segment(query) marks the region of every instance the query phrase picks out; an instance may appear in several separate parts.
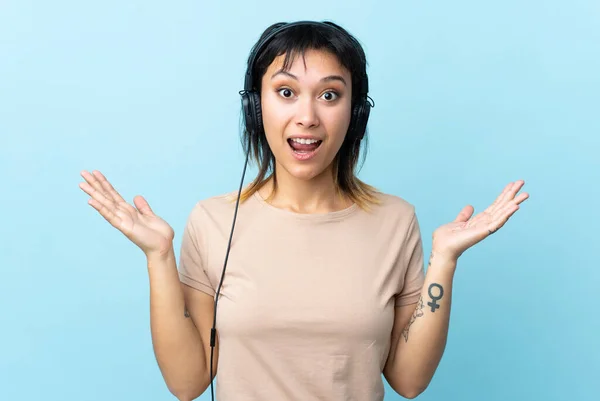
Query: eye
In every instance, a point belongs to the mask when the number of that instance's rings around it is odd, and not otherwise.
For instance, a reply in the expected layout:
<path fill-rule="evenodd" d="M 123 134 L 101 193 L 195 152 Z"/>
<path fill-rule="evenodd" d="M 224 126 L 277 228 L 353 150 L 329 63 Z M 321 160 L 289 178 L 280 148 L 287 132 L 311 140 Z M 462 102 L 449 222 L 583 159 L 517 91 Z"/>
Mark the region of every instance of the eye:
<path fill-rule="evenodd" d="M 323 94 L 324 99 L 329 102 L 335 100 L 339 97 L 338 93 L 334 91 L 328 91 Z"/>
<path fill-rule="evenodd" d="M 290 98 L 293 94 L 293 92 L 288 88 L 282 88 L 277 90 L 278 93 L 285 98 Z"/>

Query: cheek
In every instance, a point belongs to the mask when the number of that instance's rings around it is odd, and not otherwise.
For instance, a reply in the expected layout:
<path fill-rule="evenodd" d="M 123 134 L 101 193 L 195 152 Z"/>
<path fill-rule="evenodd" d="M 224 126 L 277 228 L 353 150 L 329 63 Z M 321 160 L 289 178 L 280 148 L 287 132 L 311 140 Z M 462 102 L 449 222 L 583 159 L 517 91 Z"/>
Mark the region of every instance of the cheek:
<path fill-rule="evenodd" d="M 274 100 L 267 97 L 262 99 L 261 104 L 261 108 L 263 124 L 267 136 L 271 136 L 281 132 L 285 126 L 290 117 L 289 114 L 285 107 L 278 107 L 274 104 Z"/>
<path fill-rule="evenodd" d="M 325 118 L 329 133 L 331 135 L 336 137 L 336 142 L 342 142 L 344 137 L 347 132 L 350 122 L 351 114 L 349 110 L 349 106 L 345 106 L 337 109 L 333 112 L 327 113 Z"/>
<path fill-rule="evenodd" d="M 287 145 L 283 139 L 285 130 L 289 120 L 289 116 L 287 116 L 285 108 L 279 107 L 275 104 L 276 99 L 269 99 L 268 97 L 261 100 L 262 121 L 266 140 L 271 150 L 274 154 L 276 158 L 280 156 L 280 153 L 283 148 L 283 145 Z"/>

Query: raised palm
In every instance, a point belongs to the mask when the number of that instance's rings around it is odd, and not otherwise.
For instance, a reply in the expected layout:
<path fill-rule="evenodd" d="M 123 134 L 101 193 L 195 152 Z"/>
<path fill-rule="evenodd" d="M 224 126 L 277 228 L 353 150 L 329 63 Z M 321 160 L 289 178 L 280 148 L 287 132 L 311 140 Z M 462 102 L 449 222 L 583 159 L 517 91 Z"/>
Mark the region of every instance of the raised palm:
<path fill-rule="evenodd" d="M 502 192 L 488 208 L 473 217 L 474 209 L 470 204 L 464 207 L 455 220 L 436 229 L 433 234 L 432 252 L 456 259 L 466 250 L 500 229 L 519 208 L 520 204 L 530 197 L 526 191 L 517 195 L 525 183 L 523 179 L 507 184 Z"/>
<path fill-rule="evenodd" d="M 146 254 L 155 253 L 164 253 L 171 248 L 174 236 L 174 232 L 170 225 L 154 213 L 145 199 L 139 195 L 133 198 L 135 207 L 127 203 L 108 181 L 103 174 L 98 171 L 88 172 L 83 170 L 80 175 L 86 180 L 79 185 L 82 190 L 92 197 L 87 202 L 94 208 L 114 227 L 120 231 Z"/>

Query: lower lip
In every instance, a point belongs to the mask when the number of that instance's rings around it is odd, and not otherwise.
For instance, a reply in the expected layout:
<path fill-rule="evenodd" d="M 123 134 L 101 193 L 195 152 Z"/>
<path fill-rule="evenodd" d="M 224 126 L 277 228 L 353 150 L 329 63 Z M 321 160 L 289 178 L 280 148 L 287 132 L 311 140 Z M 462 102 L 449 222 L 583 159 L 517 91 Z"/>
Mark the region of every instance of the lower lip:
<path fill-rule="evenodd" d="M 306 161 L 311 159 L 316 155 L 323 144 L 321 143 L 318 148 L 311 152 L 301 152 L 301 153 L 294 151 L 292 147 L 288 144 L 288 146 L 293 156 L 296 160 L 302 161 Z"/>

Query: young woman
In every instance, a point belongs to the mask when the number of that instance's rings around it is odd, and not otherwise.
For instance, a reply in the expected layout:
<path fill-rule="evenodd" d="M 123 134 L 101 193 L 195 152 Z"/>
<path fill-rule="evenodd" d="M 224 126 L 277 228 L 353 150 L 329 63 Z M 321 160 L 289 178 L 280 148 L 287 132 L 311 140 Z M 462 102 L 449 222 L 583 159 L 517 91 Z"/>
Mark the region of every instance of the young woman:
<path fill-rule="evenodd" d="M 173 247 L 174 230 L 152 211 L 144 197 L 136 196 L 130 206 L 99 171 L 83 172 L 82 190 L 91 196 L 89 203 L 109 222 L 145 252 L 150 280 L 151 329 L 155 354 L 168 388 L 179 400 L 192 400 L 204 392 L 217 372 L 217 398 L 222 401 L 281 400 L 383 400 L 384 394 L 382 375 L 396 392 L 407 398 L 414 398 L 428 386 L 443 354 L 447 336 L 454 274 L 460 254 L 503 226 L 529 194 L 517 194 L 524 184 L 521 180 L 508 184 L 498 198 L 484 211 L 473 217 L 473 208 L 467 205 L 453 221 L 435 230 L 426 275 L 421 235 L 414 206 L 399 196 L 384 194 L 358 179 L 355 173 L 370 107 L 365 56 L 360 44 L 346 31 L 333 23 L 304 22 L 273 25 L 265 31 L 250 55 L 243 98 L 246 125 L 243 138 L 245 149 L 259 165 L 259 175 L 245 188 L 199 201 L 191 212 L 184 229 L 178 268 Z"/>

